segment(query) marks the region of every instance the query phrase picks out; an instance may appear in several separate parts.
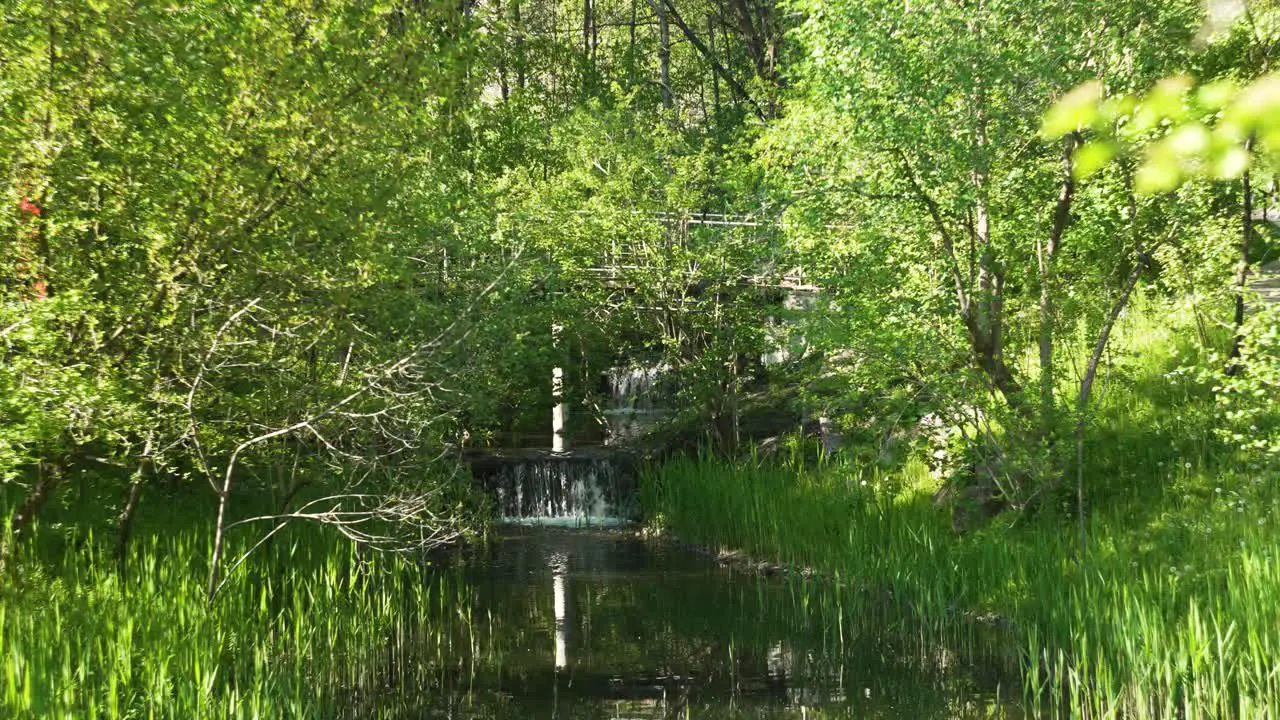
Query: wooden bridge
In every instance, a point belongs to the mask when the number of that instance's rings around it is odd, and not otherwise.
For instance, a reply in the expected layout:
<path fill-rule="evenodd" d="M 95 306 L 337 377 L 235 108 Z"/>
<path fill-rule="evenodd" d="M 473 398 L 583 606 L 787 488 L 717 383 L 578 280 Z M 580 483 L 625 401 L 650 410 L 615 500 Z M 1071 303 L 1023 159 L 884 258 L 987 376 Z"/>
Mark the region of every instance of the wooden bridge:
<path fill-rule="evenodd" d="M 743 274 L 732 277 L 727 262 L 719 268 L 692 263 L 687 267 L 661 267 L 654 258 L 675 259 L 677 250 L 688 250 L 691 229 L 701 227 L 758 229 L 751 237 L 725 238 L 721 245 L 732 243 L 759 245 L 767 240 L 761 234 L 787 228 L 788 224 L 777 219 L 750 215 L 684 211 L 672 212 L 632 210 L 631 214 L 641 219 L 654 221 L 666 227 L 666 237 L 655 247 L 640 239 L 624 240 L 612 239 L 608 248 L 591 265 L 579 269 L 591 281 L 621 289 L 632 289 L 636 287 L 638 276 L 646 272 L 661 271 L 666 277 L 683 276 L 689 286 L 714 278 L 722 288 L 725 284 L 743 287 L 754 287 L 799 292 L 816 292 L 821 289 L 796 258 L 778 252 L 754 274 Z M 570 211 L 569 216 L 590 216 L 588 211 Z M 828 229 L 853 229 L 848 225 L 829 225 Z"/>

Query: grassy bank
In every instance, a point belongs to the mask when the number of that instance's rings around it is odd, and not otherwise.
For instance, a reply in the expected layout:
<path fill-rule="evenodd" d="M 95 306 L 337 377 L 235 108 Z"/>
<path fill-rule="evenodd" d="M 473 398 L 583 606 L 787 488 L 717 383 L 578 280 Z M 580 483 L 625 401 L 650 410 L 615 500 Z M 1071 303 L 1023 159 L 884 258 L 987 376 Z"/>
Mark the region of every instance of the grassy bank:
<path fill-rule="evenodd" d="M 1041 522 L 1015 529 L 1003 525 L 958 538 L 932 503 L 924 483 L 902 491 L 882 488 L 897 479 L 831 470 L 799 474 L 780 468 L 681 460 L 665 466 L 649 479 L 660 485 L 651 507 L 661 523 L 689 540 L 744 549 L 754 555 L 829 571 L 862 588 L 888 592 L 907 613 L 897 619 L 903 631 L 923 632 L 942 644 L 966 638 L 965 620 L 995 613 L 1016 631 L 1030 697 L 1096 717 L 1181 717 L 1269 717 L 1280 704 L 1280 676 L 1273 659 L 1280 656 L 1280 545 L 1268 520 L 1250 516 L 1226 529 L 1195 531 L 1187 520 L 1183 545 L 1158 529 L 1135 528 L 1110 514 L 1094 516 L 1085 565 L 1077 563 L 1073 528 Z"/>
<path fill-rule="evenodd" d="M 1051 508 L 1034 517 L 1002 516 L 986 528 L 959 536 L 932 497 L 939 484 L 917 460 L 889 472 L 837 464 L 805 468 L 795 463 L 678 459 L 651 471 L 645 481 L 645 506 L 651 520 L 692 541 L 741 549 L 757 557 L 826 571 L 895 605 L 901 629 L 952 647 L 966 643 L 974 617 L 998 617 L 1014 637 L 1029 702 L 1080 717 L 1191 718 L 1269 718 L 1280 712 L 1280 539 L 1274 476 L 1212 440 L 1213 399 L 1208 390 L 1174 370 L 1192 349 L 1180 333 L 1137 319 L 1129 323 L 1113 387 L 1104 394 L 1087 441 L 1088 538 L 1082 560 L 1074 517 Z"/>
<path fill-rule="evenodd" d="M 26 547 L 28 557 L 0 588 L 0 647 L 5 655 L 0 682 L 0 717 L 23 718 L 287 718 L 380 717 L 383 710 L 375 691 L 395 673 L 427 671 L 390 662 L 403 644 L 431 642 L 440 616 L 467 608 L 460 587 L 445 574 L 426 576 L 417 564 L 387 555 L 359 556 L 350 544 L 318 529 L 299 526 L 258 551 L 211 606 L 206 599 L 203 577 L 210 552 L 210 524 L 185 515 L 171 518 L 138 539 L 127 579 L 122 580 L 110 541 L 101 536 L 66 537 L 57 549 Z M 257 538 L 239 538 L 230 557 L 246 549 Z"/>

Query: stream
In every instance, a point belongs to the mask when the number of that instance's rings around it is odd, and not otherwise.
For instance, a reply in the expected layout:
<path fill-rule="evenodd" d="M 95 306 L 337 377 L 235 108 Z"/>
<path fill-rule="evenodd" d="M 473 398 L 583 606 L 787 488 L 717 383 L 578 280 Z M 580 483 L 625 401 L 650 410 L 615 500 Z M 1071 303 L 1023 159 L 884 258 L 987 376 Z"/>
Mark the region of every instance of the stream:
<path fill-rule="evenodd" d="M 664 413 L 670 389 L 664 365 L 613 368 L 604 379 L 608 427 L 602 445 L 555 453 L 544 449 L 480 450 L 468 457 L 473 476 L 491 495 L 501 524 L 495 538 L 433 557 L 423 581 L 438 588 L 431 613 L 415 606 L 387 649 L 375 680 L 352 695 L 350 717 L 357 720 L 427 718 L 471 719 L 540 718 L 579 720 L 614 718 L 871 718 L 896 719 L 1022 717 L 1012 699 L 1023 696 L 1014 653 L 974 631 L 945 648 L 929 641 L 892 598 L 838 584 L 760 574 L 718 564 L 711 556 L 667 539 L 642 537 L 637 528 L 637 477 L 623 445 Z"/>
<path fill-rule="evenodd" d="M 870 604 L 853 592 L 798 579 L 770 578 L 719 565 L 706 555 L 663 540 L 643 539 L 633 530 L 511 525 L 489 544 L 465 547 L 437 560 L 429 572 L 441 574 L 457 591 L 431 628 L 398 632 L 376 685 L 353 698 L 354 718 L 555 718 L 581 720 L 600 718 L 950 718 L 1021 717 L 1007 699 L 1021 696 L 1017 681 L 975 647 L 965 658 L 923 642 L 879 603 Z"/>

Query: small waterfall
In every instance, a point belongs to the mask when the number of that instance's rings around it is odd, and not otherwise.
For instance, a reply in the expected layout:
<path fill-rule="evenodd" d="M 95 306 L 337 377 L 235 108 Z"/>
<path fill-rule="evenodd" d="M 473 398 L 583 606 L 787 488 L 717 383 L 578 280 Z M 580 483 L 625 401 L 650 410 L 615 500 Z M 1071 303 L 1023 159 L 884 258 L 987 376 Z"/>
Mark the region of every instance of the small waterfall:
<path fill-rule="evenodd" d="M 655 422 L 670 412 L 665 406 L 665 400 L 671 396 L 669 377 L 670 366 L 664 364 L 649 366 L 615 367 L 608 370 L 605 376 L 606 406 L 603 410 L 607 426 L 606 445 L 617 445 L 638 439 Z"/>
<path fill-rule="evenodd" d="M 610 368 L 606 374 L 610 409 L 620 409 L 641 410 L 654 409 L 655 403 L 660 401 L 666 390 L 661 381 L 670 370 L 670 366 L 664 365 Z"/>
<path fill-rule="evenodd" d="M 786 292 L 780 307 L 782 311 L 778 316 L 770 317 L 765 332 L 773 346 L 772 350 L 763 354 L 761 358 L 762 363 L 767 366 L 783 364 L 802 354 L 807 344 L 806 338 L 798 333 L 801 326 L 799 316 L 811 310 L 817 305 L 818 295 L 810 291 L 793 291 Z"/>
<path fill-rule="evenodd" d="M 501 521 L 531 524 L 579 525 L 614 525 L 631 521 L 636 513 L 635 479 L 621 458 L 601 452 L 580 451 L 561 454 L 542 454 L 519 458 L 507 458 L 491 463 L 487 472 L 481 470 L 482 478 L 495 497 Z"/>

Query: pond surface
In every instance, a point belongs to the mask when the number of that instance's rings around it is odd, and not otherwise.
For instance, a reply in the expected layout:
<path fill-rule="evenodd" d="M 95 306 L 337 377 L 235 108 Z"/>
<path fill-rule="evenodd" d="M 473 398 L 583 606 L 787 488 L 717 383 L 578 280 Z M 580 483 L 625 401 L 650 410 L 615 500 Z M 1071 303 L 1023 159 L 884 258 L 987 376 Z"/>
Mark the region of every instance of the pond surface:
<path fill-rule="evenodd" d="M 703 554 L 660 540 L 645 540 L 626 530 L 593 530 L 510 526 L 490 545 L 467 547 L 437 561 L 430 572 L 453 589 L 439 595 L 431 627 L 397 631 L 376 688 L 362 688 L 355 717 L 368 718 L 728 718 L 975 718 L 1020 716 L 1007 699 L 1021 694 L 1016 678 L 994 668 L 1009 665 L 974 651 L 961 655 L 930 645 L 866 594 L 799 579 L 771 578 L 721 566 Z"/>

